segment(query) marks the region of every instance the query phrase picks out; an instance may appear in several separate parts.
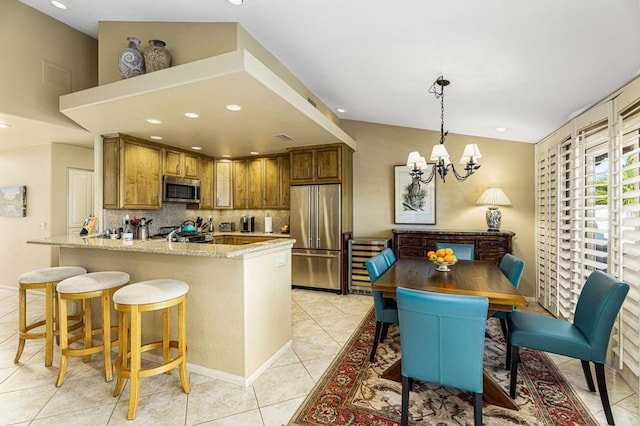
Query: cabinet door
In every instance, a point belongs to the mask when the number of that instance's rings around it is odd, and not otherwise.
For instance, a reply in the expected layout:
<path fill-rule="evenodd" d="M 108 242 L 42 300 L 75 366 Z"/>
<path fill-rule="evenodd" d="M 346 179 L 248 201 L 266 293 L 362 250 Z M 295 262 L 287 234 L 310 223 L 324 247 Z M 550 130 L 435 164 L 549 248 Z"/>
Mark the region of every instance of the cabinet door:
<path fill-rule="evenodd" d="M 247 192 L 247 181 L 246 160 L 233 160 L 233 207 L 239 209 L 246 208 L 248 199 Z"/>
<path fill-rule="evenodd" d="M 280 157 L 281 162 L 280 165 L 280 197 L 279 206 L 283 208 L 289 208 L 290 206 L 290 166 L 290 159 L 287 155 L 286 157 Z"/>
<path fill-rule="evenodd" d="M 193 178 L 195 179 L 199 178 L 199 156 L 186 153 L 183 153 L 183 162 L 184 164 L 182 168 L 184 176 L 189 178 Z"/>
<path fill-rule="evenodd" d="M 161 148 L 123 140 L 122 145 L 120 159 L 120 175 L 122 208 L 157 209 L 161 207 L 161 164 L 162 152 Z"/>
<path fill-rule="evenodd" d="M 290 156 L 291 162 L 291 171 L 290 178 L 292 183 L 304 183 L 313 181 L 312 169 L 313 169 L 313 150 L 303 150 L 301 151 L 292 151 Z"/>
<path fill-rule="evenodd" d="M 212 159 L 204 158 L 200 158 L 200 173 L 201 190 L 200 201 L 200 209 L 210 209 L 214 208 L 214 163 Z"/>
<path fill-rule="evenodd" d="M 280 162 L 281 158 L 277 157 L 264 158 L 264 199 L 263 206 L 266 208 L 276 208 L 280 207 L 280 173 L 281 175 Z"/>
<path fill-rule="evenodd" d="M 119 192 L 119 187 L 118 183 L 119 179 L 118 163 L 119 151 L 119 138 L 112 138 L 103 140 L 103 207 L 109 209 L 120 208 L 118 196 Z"/>
<path fill-rule="evenodd" d="M 320 182 L 323 181 L 339 182 L 341 177 L 340 173 L 341 167 L 341 147 L 332 147 L 330 148 L 317 149 L 315 153 L 315 169 L 316 181 Z"/>
<path fill-rule="evenodd" d="M 263 204 L 263 158 L 258 158 L 260 159 L 249 160 L 247 166 L 247 189 L 248 197 L 247 208 L 262 208 Z"/>
<path fill-rule="evenodd" d="M 180 176 L 182 172 L 181 167 L 181 152 L 167 149 L 164 149 L 163 174 L 166 175 L 176 176 Z"/>
<path fill-rule="evenodd" d="M 215 208 L 232 208 L 231 199 L 231 188 L 232 164 L 230 160 L 216 160 L 215 165 Z"/>

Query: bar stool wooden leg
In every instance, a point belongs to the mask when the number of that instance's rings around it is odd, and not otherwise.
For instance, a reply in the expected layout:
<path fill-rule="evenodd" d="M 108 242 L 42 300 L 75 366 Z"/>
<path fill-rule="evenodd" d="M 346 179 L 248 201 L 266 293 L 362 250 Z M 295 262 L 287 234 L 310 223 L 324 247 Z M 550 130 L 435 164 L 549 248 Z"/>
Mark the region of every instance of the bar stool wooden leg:
<path fill-rule="evenodd" d="M 128 343 L 129 338 L 128 333 L 128 320 L 127 322 L 128 315 L 122 311 L 118 311 L 118 356 L 114 365 L 116 370 L 116 382 L 112 396 L 116 397 L 121 392 L 124 381 L 126 377 L 124 373 L 127 369 L 128 349 Z"/>
<path fill-rule="evenodd" d="M 53 324 L 54 322 L 53 312 L 55 300 L 54 298 L 55 286 L 58 283 L 50 282 L 46 283 L 45 292 L 46 296 L 45 305 L 45 366 L 51 366 L 53 358 L 53 346 L 54 328 Z"/>
<path fill-rule="evenodd" d="M 63 350 L 68 347 L 68 329 L 66 321 L 61 321 L 59 330 L 61 353 L 60 360 L 60 364 L 59 371 L 55 386 L 60 387 L 63 381 L 66 371 L 68 358 Z M 60 299 L 59 304 L 58 314 L 62 316 L 63 314 L 66 318 L 67 312 L 67 304 L 66 300 Z"/>
<path fill-rule="evenodd" d="M 181 303 L 178 304 L 178 355 L 182 360 L 179 370 L 181 382 L 185 393 L 190 393 L 190 385 L 187 372 L 186 365 L 186 297 L 184 297 Z"/>
<path fill-rule="evenodd" d="M 130 399 L 128 409 L 128 419 L 135 419 L 138 403 L 140 384 L 141 352 L 141 313 L 140 313 L 137 305 L 133 305 L 131 309 L 131 358 L 130 381 Z"/>
<path fill-rule="evenodd" d="M 19 289 L 19 328 L 20 334 L 17 351 L 16 355 L 14 359 L 14 363 L 18 363 L 24 349 L 25 343 L 25 339 L 22 333 L 26 332 L 26 289 L 21 287 Z"/>
<path fill-rule="evenodd" d="M 170 333 L 171 329 L 170 320 L 170 308 L 164 308 L 163 311 L 163 335 L 162 339 L 163 359 L 164 364 L 168 363 L 170 359 Z M 170 375 L 172 371 L 166 371 L 165 374 Z"/>
<path fill-rule="evenodd" d="M 104 292 L 101 298 L 102 318 L 102 337 L 104 349 L 103 350 L 103 359 L 105 374 L 105 380 L 109 382 L 112 380 L 112 358 L 111 351 L 112 347 L 111 334 L 112 329 L 111 326 L 111 298 L 113 291 L 109 290 Z"/>

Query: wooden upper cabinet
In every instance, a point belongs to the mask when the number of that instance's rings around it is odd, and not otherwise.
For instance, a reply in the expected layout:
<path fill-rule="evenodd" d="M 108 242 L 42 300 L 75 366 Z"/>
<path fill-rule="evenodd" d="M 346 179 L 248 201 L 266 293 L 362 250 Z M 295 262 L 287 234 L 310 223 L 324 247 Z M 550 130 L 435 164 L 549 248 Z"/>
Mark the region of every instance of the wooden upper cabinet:
<path fill-rule="evenodd" d="M 258 158 L 256 159 L 248 160 L 247 165 L 247 171 L 248 175 L 247 184 L 247 191 L 248 197 L 247 208 L 254 209 L 263 207 L 263 158 Z"/>
<path fill-rule="evenodd" d="M 103 166 L 104 170 L 103 177 L 103 204 L 104 208 L 129 209 L 161 209 L 161 189 L 162 147 L 147 143 L 143 140 L 123 135 L 116 137 L 105 138 L 103 142 Z"/>
<path fill-rule="evenodd" d="M 280 207 L 280 162 L 278 157 L 269 157 L 264 159 L 264 200 L 263 207 L 268 208 L 276 208 Z"/>
<path fill-rule="evenodd" d="M 290 166 L 291 173 L 290 180 L 292 184 L 323 183 L 341 183 L 344 179 L 344 173 L 351 173 L 351 170 L 347 170 L 343 165 L 345 155 L 352 155 L 351 149 L 342 145 L 328 145 L 305 149 L 296 149 L 291 151 L 290 155 L 291 167 Z"/>
<path fill-rule="evenodd" d="M 279 206 L 282 208 L 290 208 L 290 159 L 289 155 L 284 157 L 280 157 L 280 202 Z"/>
<path fill-rule="evenodd" d="M 182 151 L 165 148 L 164 150 L 163 167 L 163 173 L 164 175 L 194 178 L 199 178 L 199 156 Z"/>
<path fill-rule="evenodd" d="M 201 186 L 200 203 L 195 205 L 200 209 L 214 209 L 214 160 L 209 158 L 201 157 L 199 161 L 200 181 Z"/>
<path fill-rule="evenodd" d="M 224 208 L 228 209 L 232 208 L 232 162 L 231 160 L 215 160 L 215 203 L 214 208 Z"/>
<path fill-rule="evenodd" d="M 247 183 L 248 179 L 247 166 L 247 160 L 233 160 L 233 207 L 237 209 L 243 209 L 248 207 L 248 192 Z"/>

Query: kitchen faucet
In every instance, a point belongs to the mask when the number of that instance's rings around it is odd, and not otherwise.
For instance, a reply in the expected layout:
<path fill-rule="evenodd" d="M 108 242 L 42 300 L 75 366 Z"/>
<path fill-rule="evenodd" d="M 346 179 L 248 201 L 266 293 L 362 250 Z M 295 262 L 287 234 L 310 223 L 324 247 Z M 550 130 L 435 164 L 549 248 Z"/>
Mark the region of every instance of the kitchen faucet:
<path fill-rule="evenodd" d="M 167 241 L 172 243 L 174 235 L 178 232 L 179 232 L 180 228 L 179 228 L 172 230 L 167 236 Z"/>

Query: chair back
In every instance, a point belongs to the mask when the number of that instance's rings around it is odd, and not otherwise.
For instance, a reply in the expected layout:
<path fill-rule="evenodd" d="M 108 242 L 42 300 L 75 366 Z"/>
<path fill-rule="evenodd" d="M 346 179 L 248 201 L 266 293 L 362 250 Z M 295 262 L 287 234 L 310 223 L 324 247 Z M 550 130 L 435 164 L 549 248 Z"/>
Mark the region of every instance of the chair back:
<path fill-rule="evenodd" d="M 613 325 L 630 287 L 625 283 L 601 271 L 596 270 L 590 274 L 582 290 L 578 300 L 574 317 L 574 324 L 585 337 L 591 346 L 591 361 L 605 363 L 607 350 Z"/>
<path fill-rule="evenodd" d="M 396 262 L 396 258 L 394 254 L 392 249 L 388 248 L 386 248 L 380 252 L 384 257 L 387 262 L 387 264 L 389 267 L 395 263 Z"/>
<path fill-rule="evenodd" d="M 450 248 L 454 250 L 454 253 L 457 259 L 462 260 L 474 260 L 474 244 L 455 244 L 443 242 L 436 242 L 436 250 L 444 248 Z"/>
<path fill-rule="evenodd" d="M 415 290 L 398 287 L 396 291 L 402 352 L 402 375 L 427 382 L 436 383 L 478 393 L 483 392 L 483 361 L 484 343 L 488 306 L 487 297 L 445 294 Z"/>
<path fill-rule="evenodd" d="M 512 284 L 517 289 L 525 266 L 525 261 L 511 254 L 507 253 L 503 257 L 499 265 L 499 268 Z"/>
<path fill-rule="evenodd" d="M 381 253 L 379 253 L 365 262 L 366 267 L 369 275 L 371 284 L 374 284 L 378 279 L 389 267 L 385 258 Z"/>

